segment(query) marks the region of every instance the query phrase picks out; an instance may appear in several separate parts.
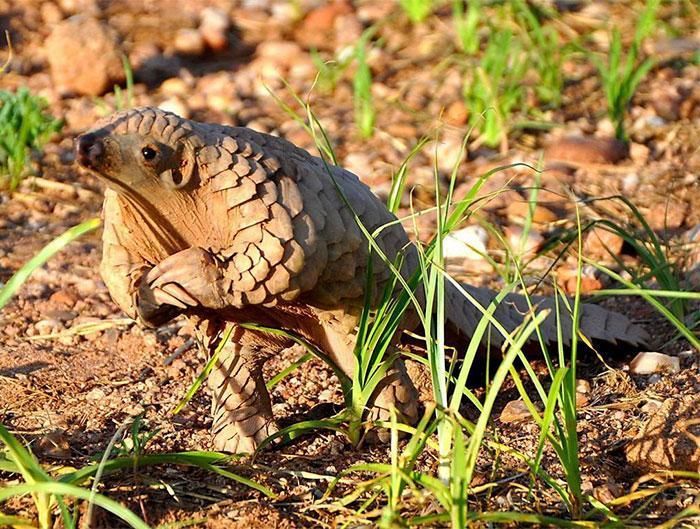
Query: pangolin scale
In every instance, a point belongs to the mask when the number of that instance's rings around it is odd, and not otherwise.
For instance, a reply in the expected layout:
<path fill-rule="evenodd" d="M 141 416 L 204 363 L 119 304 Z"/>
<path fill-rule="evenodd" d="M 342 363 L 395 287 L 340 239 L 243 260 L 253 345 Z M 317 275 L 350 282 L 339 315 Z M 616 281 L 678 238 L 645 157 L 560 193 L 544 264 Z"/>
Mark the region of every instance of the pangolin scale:
<path fill-rule="evenodd" d="M 390 260 L 402 255 L 402 274 L 408 278 L 418 265 L 416 249 L 395 217 L 357 176 L 337 166 L 331 166 L 283 139 L 244 128 L 197 123 L 154 108 L 142 108 L 121 112 L 101 122 L 76 140 L 77 163 L 99 175 L 106 183 L 101 274 L 115 302 L 131 317 L 148 326 L 158 326 L 183 313 L 195 320 L 198 334 L 212 351 L 218 345 L 226 322 L 253 322 L 294 330 L 320 347 L 349 375 L 353 371 L 355 333 L 367 283 L 369 244 L 354 218 L 353 211 L 371 234 L 382 225 L 375 241 Z M 291 344 L 288 339 L 236 327 L 207 382 L 213 394 L 214 438 L 217 449 L 234 452 L 254 450 L 275 428 L 269 397 L 262 375 L 262 363 Z M 640 344 L 647 340 L 645 331 L 621 315 L 587 303 L 582 309 L 579 328 L 589 339 Z M 417 395 L 400 359 L 396 361 L 372 404 L 374 417 L 386 417 L 389 407 L 394 406 L 407 422 L 417 419 Z M 482 315 L 451 282 L 446 282 L 446 314 L 454 334 L 470 337 Z M 525 297 L 509 294 L 495 311 L 495 317 L 509 332 L 518 327 L 529 310 Z M 372 251 L 372 282 L 377 293 L 392 275 L 385 262 Z M 486 289 L 462 285 L 482 306 L 487 306 L 496 294 Z M 540 329 L 546 341 L 556 340 L 556 317 L 552 312 Z M 571 341 L 570 315 L 561 310 L 563 342 Z M 533 298 L 538 308 L 554 308 L 553 299 Z M 411 331 L 415 318 L 405 317 L 403 328 Z M 491 343 L 501 343 L 496 332 Z"/>

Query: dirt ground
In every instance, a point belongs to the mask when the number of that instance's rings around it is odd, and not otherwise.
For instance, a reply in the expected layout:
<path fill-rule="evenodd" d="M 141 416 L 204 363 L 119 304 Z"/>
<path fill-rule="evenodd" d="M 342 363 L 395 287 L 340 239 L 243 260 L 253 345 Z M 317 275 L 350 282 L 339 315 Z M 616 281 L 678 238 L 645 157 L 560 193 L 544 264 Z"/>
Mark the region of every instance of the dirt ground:
<path fill-rule="evenodd" d="M 440 134 L 440 145 L 430 144 L 412 163 L 408 181 L 418 208 L 433 204 L 433 157 L 445 178 L 468 126 L 459 66 L 448 60 L 455 48 L 446 10 L 413 27 L 393 2 L 301 2 L 297 13 L 289 1 L 192 1 L 0 0 L 0 30 L 9 29 L 14 52 L 9 70 L 0 77 L 1 90 L 26 85 L 48 99 L 52 113 L 67 124 L 34 163 L 39 180 L 26 180 L 15 195 L 0 195 L 0 281 L 4 282 L 45 244 L 71 226 L 100 214 L 102 184 L 73 165 L 72 139 L 115 104 L 115 96 L 80 95 L 56 87 L 44 43 L 55 25 L 75 12 L 92 13 L 112 28 L 136 72 L 135 105 L 162 105 L 197 120 L 242 125 L 283 136 L 313 151 L 313 141 L 265 89 L 294 104 L 278 75 L 285 77 L 299 94 L 309 93 L 317 71 L 308 51 L 317 47 L 326 58 L 356 40 L 364 28 L 383 19 L 379 32 L 383 42 L 370 56 L 378 118 L 374 138 L 361 140 L 353 124 L 352 74 L 345 75 L 332 92 L 314 91 L 310 102 L 334 143 L 339 160 L 381 194 L 387 192 L 392 175 L 420 136 Z M 171 413 L 203 366 L 206 358 L 192 343 L 187 322 L 181 318 L 155 331 L 143 329 L 124 319 L 99 277 L 100 233 L 92 233 L 67 247 L 31 276 L 16 298 L 0 313 L 0 422 L 29 444 L 44 465 L 81 467 L 102 451 L 120 428 L 142 414 L 147 430 L 158 432 L 148 446 L 148 452 L 211 449 L 209 396 L 203 388 L 179 415 Z M 541 205 L 556 218 L 535 227 L 545 240 L 554 237 L 575 218 L 572 197 L 606 197 L 622 193 L 636 204 L 665 243 L 686 287 L 696 291 L 700 282 L 700 234 L 700 67 L 675 39 L 663 35 L 650 45 L 661 61 L 641 85 L 629 114 L 630 157 L 614 163 L 587 163 L 573 155 L 567 163 L 551 164 L 542 177 Z M 199 527 L 330 527 L 366 523 L 356 513 L 359 503 L 345 509 L 332 501 L 353 489 L 351 482 L 342 482 L 329 499 L 322 496 L 337 474 L 356 463 L 389 460 L 385 446 L 354 448 L 340 434 L 319 432 L 233 465 L 235 470 L 270 487 L 278 496 L 273 500 L 223 477 L 180 467 L 161 467 L 123 472 L 106 478 L 100 491 L 126 504 L 151 525 L 200 519 Z M 668 399 L 689 399 L 690 415 L 700 416 L 696 399 L 700 389 L 700 358 L 687 341 L 675 337 L 674 328 L 641 300 L 606 299 L 604 303 L 644 325 L 652 337 L 647 350 L 679 357 L 681 370 L 675 374 L 630 375 L 628 367 L 632 352 L 609 344 L 599 351 L 607 366 L 591 353 L 582 358 L 578 375 L 592 386 L 578 415 L 583 490 L 605 502 L 635 489 L 662 485 L 646 506 L 637 501 L 618 507 L 621 514 L 634 513 L 638 526 L 652 526 L 700 500 L 698 481 L 663 478 L 638 482 L 654 465 L 629 464 L 625 450 L 650 415 Z M 550 131 L 522 129 L 502 149 L 472 148 L 460 165 L 458 194 L 467 191 L 475 176 L 497 166 L 520 161 L 536 164 L 543 149 L 563 148 L 565 135 L 603 136 L 611 130 L 593 68 L 579 60 L 569 62 L 562 109 L 547 110 L 547 119 L 561 125 Z M 475 510 L 523 510 L 565 516 L 564 507 L 551 490 L 537 488 L 528 496 L 529 477 L 521 460 L 483 450 L 476 482 L 496 485 L 471 498 Z M 274 412 L 283 425 L 330 413 L 322 404 L 343 402 L 337 379 L 321 362 L 313 361 L 281 382 L 272 393 Z M 495 174 L 482 193 L 509 187 L 480 211 L 479 216 L 506 230 L 518 224 L 515 203 L 524 203 L 534 173 L 515 167 Z M 225 46 L 187 55 L 176 44 L 178 30 L 196 28 L 202 8 L 213 5 L 229 16 Z M 580 32 L 610 16 L 629 24 L 625 3 L 594 2 L 596 7 L 561 14 L 568 28 Z M 540 430 L 531 422 L 503 423 L 495 414 L 491 432 L 504 444 L 532 455 Z M 632 223 L 630 212 L 611 200 L 584 206 L 582 215 Z M 488 267 L 457 263 L 450 270 L 471 283 L 498 285 L 497 275 Z M 692 47 L 700 38 L 697 20 L 685 20 L 669 7 L 663 14 Z M 265 365 L 270 376 L 298 357 L 294 349 Z M 79 325 L 107 321 L 105 329 L 81 337 L 67 332 Z M 430 498 L 405 506 L 414 515 L 432 513 L 438 506 Z M 2 507 L 3 513 L 32 513 L 27 500 L 12 500 Z M 547 450 L 543 467 L 555 476 L 562 476 L 554 453 Z M 92 527 L 120 527 L 119 522 L 100 511 Z M 497 413 L 518 394 L 511 383 L 499 398 Z M 625 244 L 619 257 L 634 268 L 640 258 Z M 560 259 L 553 267 L 563 279 L 572 268 L 572 260 Z M 604 278 L 590 274 L 590 291 L 609 284 Z M 434 454 L 427 453 L 420 463 L 425 470 L 436 468 Z M 434 229 L 431 219 L 420 220 L 423 239 Z M 547 259 L 532 264 L 533 275 L 553 263 Z M 429 377 L 422 376 L 422 397 L 430 398 Z M 0 474 L 0 483 L 11 483 L 14 477 Z M 7 55 L 7 47 L 0 49 L 0 63 Z"/>

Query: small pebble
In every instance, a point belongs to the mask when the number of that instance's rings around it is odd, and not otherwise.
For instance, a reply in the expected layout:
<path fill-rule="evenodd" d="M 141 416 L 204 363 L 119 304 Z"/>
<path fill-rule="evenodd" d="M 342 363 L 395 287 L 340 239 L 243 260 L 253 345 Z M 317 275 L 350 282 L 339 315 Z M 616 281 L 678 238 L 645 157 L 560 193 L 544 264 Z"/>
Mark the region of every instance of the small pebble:
<path fill-rule="evenodd" d="M 530 213 L 531 206 L 527 200 L 523 199 L 524 200 L 515 200 L 509 203 L 506 210 L 506 213 L 510 221 L 521 225 Z M 536 204 L 532 213 L 532 222 L 540 224 L 546 224 L 554 222 L 558 219 L 558 215 L 546 207 L 538 204 Z"/>
<path fill-rule="evenodd" d="M 179 53 L 186 55 L 198 56 L 203 54 L 205 49 L 205 41 L 201 34 L 198 30 L 191 28 L 183 28 L 178 30 L 175 36 L 174 43 L 175 50 Z"/>
<path fill-rule="evenodd" d="M 443 256 L 447 259 L 463 259 L 482 260 L 487 251 L 488 233 L 482 226 L 476 225 L 471 225 L 464 228 L 452 232 L 445 237 L 443 241 Z"/>
<path fill-rule="evenodd" d="M 531 419 L 533 417 L 523 401 L 519 399 L 507 403 L 500 415 L 500 421 L 503 423 L 513 423 Z"/>
<path fill-rule="evenodd" d="M 680 371 L 680 363 L 679 358 L 656 352 L 640 352 L 629 364 L 630 373 L 638 375 L 644 375 L 662 372 L 676 373 Z"/>
<path fill-rule="evenodd" d="M 172 97 L 158 104 L 158 108 L 165 111 L 171 112 L 177 115 L 186 119 L 189 119 L 191 113 L 188 107 L 183 101 L 176 97 Z"/>

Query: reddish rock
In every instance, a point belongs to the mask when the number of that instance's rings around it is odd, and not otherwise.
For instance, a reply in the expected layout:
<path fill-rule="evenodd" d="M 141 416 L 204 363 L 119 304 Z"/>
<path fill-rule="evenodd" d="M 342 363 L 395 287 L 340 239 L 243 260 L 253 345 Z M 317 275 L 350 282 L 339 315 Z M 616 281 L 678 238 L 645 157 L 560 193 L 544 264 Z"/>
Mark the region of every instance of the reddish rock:
<path fill-rule="evenodd" d="M 618 235 L 604 228 L 596 226 L 586 234 L 583 245 L 583 253 L 585 256 L 600 260 L 610 260 L 612 255 L 616 256 L 620 254 L 624 243 L 624 239 Z"/>
<path fill-rule="evenodd" d="M 524 421 L 532 419 L 532 415 L 522 400 L 515 400 L 507 403 L 500 415 L 500 421 L 503 423 L 511 423 Z"/>
<path fill-rule="evenodd" d="M 629 153 L 628 145 L 625 142 L 612 138 L 568 137 L 559 139 L 548 146 L 545 151 L 545 159 L 549 161 L 554 160 L 577 163 L 614 164 L 628 157 Z"/>
<path fill-rule="evenodd" d="M 509 219 L 515 222 L 521 222 L 529 215 L 530 209 L 530 203 L 524 199 L 512 201 L 508 204 L 506 212 Z M 546 207 L 536 204 L 532 216 L 532 222 L 540 224 L 546 224 L 554 222 L 558 219 L 558 215 Z"/>
<path fill-rule="evenodd" d="M 456 100 L 447 107 L 444 114 L 445 120 L 448 123 L 455 126 L 461 126 L 466 124 L 469 115 L 467 107 L 462 100 Z"/>
<path fill-rule="evenodd" d="M 349 14 L 353 12 L 352 6 L 348 0 L 335 0 L 310 11 L 295 32 L 295 37 L 298 42 L 309 48 L 332 49 L 334 45 L 335 21 L 339 16 Z"/>
<path fill-rule="evenodd" d="M 60 290 L 50 295 L 49 302 L 57 306 L 64 308 L 71 308 L 77 303 L 77 298 L 74 294 L 67 290 Z"/>
<path fill-rule="evenodd" d="M 673 201 L 668 201 L 664 200 L 655 204 L 649 208 L 645 216 L 647 221 L 652 229 L 657 231 L 668 230 L 674 230 L 680 228 L 685 220 L 690 206 L 687 202 Z"/>
<path fill-rule="evenodd" d="M 100 95 L 112 88 L 113 84 L 124 82 L 124 74 L 119 43 L 115 32 L 96 18 L 88 16 L 76 15 L 57 24 L 45 42 L 45 48 L 53 80 L 59 89 L 94 96 Z"/>

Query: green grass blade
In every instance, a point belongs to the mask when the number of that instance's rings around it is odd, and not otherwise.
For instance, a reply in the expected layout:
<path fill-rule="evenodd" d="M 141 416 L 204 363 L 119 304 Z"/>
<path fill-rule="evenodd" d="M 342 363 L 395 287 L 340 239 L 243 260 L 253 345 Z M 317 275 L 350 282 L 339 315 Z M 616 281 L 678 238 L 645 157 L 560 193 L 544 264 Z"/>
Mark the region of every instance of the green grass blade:
<path fill-rule="evenodd" d="M 0 290 L 0 309 L 2 309 L 14 295 L 25 281 L 27 280 L 33 271 L 41 266 L 56 253 L 64 248 L 68 244 L 86 233 L 95 229 L 100 226 L 100 219 L 95 218 L 83 222 L 69 229 L 50 242 L 32 258 L 17 271 Z"/>
<path fill-rule="evenodd" d="M 266 384 L 267 389 L 271 390 L 281 381 L 288 376 L 302 365 L 309 361 L 313 356 L 312 354 L 307 352 L 301 356 L 295 361 L 271 378 Z"/>
<path fill-rule="evenodd" d="M 4 501 L 12 497 L 19 496 L 26 494 L 48 494 L 56 496 L 66 496 L 84 500 L 89 500 L 91 497 L 91 492 L 85 489 L 64 483 L 56 482 L 36 482 L 38 483 L 15 485 L 0 489 L 0 501 Z M 102 495 L 98 494 L 93 499 L 94 503 L 103 509 L 115 515 L 135 529 L 150 529 L 148 525 L 140 518 L 131 511 L 117 502 Z"/>
<path fill-rule="evenodd" d="M 228 325 L 224 332 L 221 340 L 214 352 L 209 359 L 203 369 L 189 388 L 185 395 L 175 408 L 172 413 L 177 414 L 184 408 L 201 386 L 213 369 L 220 354 L 220 353 L 229 340 L 232 333 L 235 327 L 234 325 Z"/>

